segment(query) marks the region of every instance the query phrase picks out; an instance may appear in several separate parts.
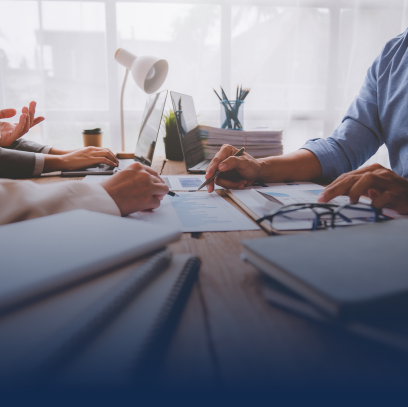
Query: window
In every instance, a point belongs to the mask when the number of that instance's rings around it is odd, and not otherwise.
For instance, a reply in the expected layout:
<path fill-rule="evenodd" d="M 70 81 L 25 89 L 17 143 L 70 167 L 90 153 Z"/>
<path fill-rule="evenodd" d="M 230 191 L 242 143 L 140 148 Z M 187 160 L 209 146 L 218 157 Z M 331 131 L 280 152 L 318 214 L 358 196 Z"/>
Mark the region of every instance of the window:
<path fill-rule="evenodd" d="M 31 100 L 37 100 L 39 113 L 45 115 L 47 121 L 30 132 L 29 138 L 63 148 L 73 148 L 81 145 L 81 129 L 103 127 L 105 145 L 115 149 L 120 148 L 119 99 L 124 70 L 114 59 L 114 51 L 121 46 L 137 54 L 156 54 L 169 60 L 170 70 L 164 88 L 192 95 L 202 123 L 219 127 L 219 103 L 211 88 L 221 85 L 232 99 L 238 83 L 252 88 L 245 102 L 244 126 L 248 128 L 259 127 L 284 128 L 284 152 L 296 151 L 308 138 L 327 137 L 338 124 L 362 84 L 365 73 L 387 40 L 403 31 L 408 22 L 406 0 L 299 0 L 293 3 L 282 0 L 260 0 L 256 1 L 210 0 L 206 3 L 185 0 L 139 1 L 102 0 L 98 1 L 64 0 L 52 1 L 14 0 L 0 2 L 0 107 L 21 108 Z M 144 93 L 130 80 L 127 85 L 125 95 L 126 146 L 129 151 L 135 146 L 145 101 Z M 372 159 L 387 165 L 387 152 L 384 148 Z M 156 154 L 165 155 L 160 135 Z"/>

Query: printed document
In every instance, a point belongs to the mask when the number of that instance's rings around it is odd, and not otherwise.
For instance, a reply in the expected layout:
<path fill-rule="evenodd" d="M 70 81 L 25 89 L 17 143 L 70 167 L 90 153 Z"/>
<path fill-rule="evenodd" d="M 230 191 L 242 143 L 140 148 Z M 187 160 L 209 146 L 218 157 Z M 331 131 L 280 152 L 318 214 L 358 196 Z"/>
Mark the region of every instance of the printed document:
<path fill-rule="evenodd" d="M 204 175 L 162 175 L 161 177 L 172 191 L 196 191 L 204 183 L 205 179 Z M 217 185 L 216 184 L 214 189 L 225 189 Z"/>
<path fill-rule="evenodd" d="M 276 210 L 285 205 L 304 203 L 317 203 L 318 196 L 325 187 L 310 183 L 306 183 L 296 186 L 285 186 L 281 185 L 273 187 L 239 190 L 231 190 L 232 194 L 260 218 L 261 217 Z M 274 228 L 281 230 L 291 230 L 310 229 L 314 216 L 313 212 L 308 210 L 291 213 L 287 216 L 276 217 L 274 220 Z M 367 223 L 372 218 L 373 214 L 363 212 L 353 209 L 342 210 L 342 212 L 348 219 L 337 218 L 336 223 L 339 226 L 348 226 Z M 345 196 L 340 196 L 329 202 L 331 203 L 341 205 L 349 203 L 349 197 Z M 368 199 L 361 197 L 360 203 L 370 203 Z M 256 192 L 257 190 L 270 197 L 270 199 L 261 195 Z M 279 222 L 279 227 L 276 223 Z"/>
<path fill-rule="evenodd" d="M 82 182 L 93 183 L 99 183 L 111 177 L 113 175 L 88 175 L 83 178 Z"/>
<path fill-rule="evenodd" d="M 176 227 L 181 225 L 182 232 L 202 232 L 225 231 L 259 230 L 259 228 L 254 222 L 236 209 L 223 198 L 216 193 L 199 192 L 193 193 L 180 192 L 178 197 L 171 197 L 167 195 L 164 197 L 159 208 L 152 211 L 139 212 L 129 215 L 130 218 L 147 221 L 160 225 L 172 226 Z"/>

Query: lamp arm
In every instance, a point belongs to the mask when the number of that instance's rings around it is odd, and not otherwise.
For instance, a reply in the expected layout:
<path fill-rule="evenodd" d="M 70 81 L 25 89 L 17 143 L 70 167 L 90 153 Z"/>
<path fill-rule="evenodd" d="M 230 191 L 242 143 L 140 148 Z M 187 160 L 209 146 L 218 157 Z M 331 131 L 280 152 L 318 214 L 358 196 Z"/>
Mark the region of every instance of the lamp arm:
<path fill-rule="evenodd" d="M 125 74 L 121 92 L 120 106 L 121 122 L 121 147 L 122 151 L 125 151 L 125 143 L 124 124 L 124 114 L 123 103 L 125 86 L 126 84 L 129 72 L 129 69 L 126 69 L 126 73 Z"/>

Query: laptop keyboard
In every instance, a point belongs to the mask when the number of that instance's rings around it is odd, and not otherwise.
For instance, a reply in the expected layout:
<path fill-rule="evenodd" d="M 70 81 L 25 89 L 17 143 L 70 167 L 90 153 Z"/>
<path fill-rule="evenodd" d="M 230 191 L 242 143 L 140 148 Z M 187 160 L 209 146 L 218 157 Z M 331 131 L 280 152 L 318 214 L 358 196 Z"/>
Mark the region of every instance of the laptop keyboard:
<path fill-rule="evenodd" d="M 204 171 L 207 167 L 211 161 L 212 160 L 205 160 L 203 161 L 191 168 L 189 168 L 189 170 L 198 171 L 198 170 L 202 170 Z"/>

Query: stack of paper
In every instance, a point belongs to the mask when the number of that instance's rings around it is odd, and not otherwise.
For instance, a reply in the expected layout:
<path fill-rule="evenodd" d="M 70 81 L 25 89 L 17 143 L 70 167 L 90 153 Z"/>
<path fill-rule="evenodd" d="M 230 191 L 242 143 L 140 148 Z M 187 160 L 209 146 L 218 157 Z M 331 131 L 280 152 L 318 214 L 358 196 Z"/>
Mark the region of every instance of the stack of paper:
<path fill-rule="evenodd" d="M 280 155 L 283 153 L 282 137 L 282 130 L 276 131 L 263 129 L 259 130 L 245 131 L 222 129 L 199 125 L 199 135 L 203 143 L 205 158 L 208 159 L 212 159 L 219 150 L 223 144 L 229 144 L 238 148 L 245 147 L 247 153 L 257 158 Z"/>

